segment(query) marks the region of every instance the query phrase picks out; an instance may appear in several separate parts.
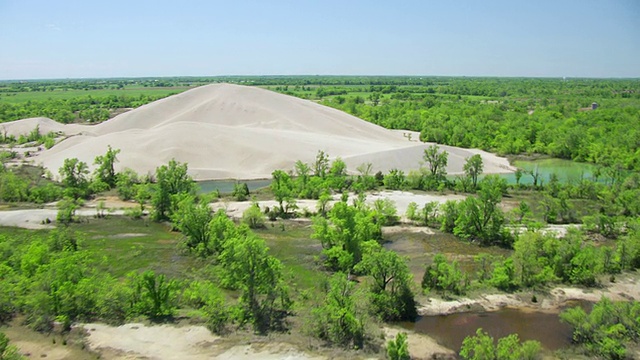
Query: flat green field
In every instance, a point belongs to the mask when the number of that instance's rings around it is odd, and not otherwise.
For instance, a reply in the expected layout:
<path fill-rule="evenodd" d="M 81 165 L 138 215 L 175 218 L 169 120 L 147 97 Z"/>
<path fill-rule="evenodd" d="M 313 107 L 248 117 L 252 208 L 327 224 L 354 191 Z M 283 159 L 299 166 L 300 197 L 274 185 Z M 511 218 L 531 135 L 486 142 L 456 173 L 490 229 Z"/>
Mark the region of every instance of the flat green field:
<path fill-rule="evenodd" d="M 134 97 L 143 95 L 148 96 L 166 96 L 179 93 L 187 90 L 192 87 L 182 86 L 180 87 L 127 87 L 120 89 L 76 90 L 64 90 L 42 91 L 11 93 L 0 93 L 0 102 L 15 104 L 22 103 L 29 101 L 39 101 L 51 99 L 56 100 L 67 99 L 90 96 L 95 98 L 111 96 L 121 96 Z"/>

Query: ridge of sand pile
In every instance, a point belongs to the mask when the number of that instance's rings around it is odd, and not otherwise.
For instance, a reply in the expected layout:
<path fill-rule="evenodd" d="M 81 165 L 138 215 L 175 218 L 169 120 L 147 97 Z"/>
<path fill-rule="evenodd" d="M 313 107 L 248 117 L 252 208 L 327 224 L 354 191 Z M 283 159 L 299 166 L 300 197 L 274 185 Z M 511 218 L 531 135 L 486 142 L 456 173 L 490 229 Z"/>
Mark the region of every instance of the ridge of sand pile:
<path fill-rule="evenodd" d="M 239 179 L 268 178 L 275 169 L 292 169 L 296 161 L 312 162 L 318 150 L 323 150 L 333 157 L 342 157 L 352 171 L 363 162 L 372 162 L 374 171 L 386 171 L 397 168 L 407 171 L 418 167 L 426 144 L 408 140 L 402 132 L 388 130 L 337 110 L 309 101 L 253 87 L 227 84 L 214 84 L 196 88 L 137 108 L 98 125 L 52 125 L 48 119 L 27 119 L 5 125 L 8 130 L 17 123 L 29 132 L 39 123 L 43 132 L 45 125 L 73 136 L 36 156 L 34 160 L 56 174 L 66 158 L 76 157 L 90 165 L 96 156 L 104 154 L 109 145 L 122 151 L 118 156 L 117 170 L 129 167 L 140 173 L 152 173 L 156 168 L 174 158 L 189 165 L 189 172 L 196 180 L 234 178 Z M 465 158 L 479 151 L 446 147 L 449 152 L 449 173 L 460 172 Z M 508 162 L 489 153 L 481 152 L 484 158 L 486 172 L 506 172 L 510 170 Z"/>

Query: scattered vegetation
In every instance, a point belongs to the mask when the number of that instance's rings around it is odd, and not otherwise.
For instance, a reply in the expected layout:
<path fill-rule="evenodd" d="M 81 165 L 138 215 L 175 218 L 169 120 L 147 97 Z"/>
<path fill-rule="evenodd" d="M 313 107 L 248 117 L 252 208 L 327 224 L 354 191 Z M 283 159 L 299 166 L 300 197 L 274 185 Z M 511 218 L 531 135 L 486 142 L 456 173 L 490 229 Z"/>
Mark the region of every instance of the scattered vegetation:
<path fill-rule="evenodd" d="M 1 166 L 0 171 L 0 200 L 5 204 L 58 202 L 57 229 L 37 231 L 1 229 L 0 240 L 0 322 L 5 323 L 20 313 L 32 328 L 48 332 L 56 321 L 68 328 L 75 321 L 103 321 L 116 324 L 132 320 L 171 321 L 185 313 L 219 335 L 238 328 L 258 334 L 300 329 L 330 346 L 377 351 L 383 346 L 378 330 L 384 321 L 412 321 L 416 316 L 417 285 L 405 258 L 383 246 L 382 227 L 403 222 L 391 200 L 366 201 L 366 192 L 380 188 L 466 194 L 465 200 L 409 205 L 405 215 L 412 224 L 431 227 L 479 247 L 498 246 L 509 250 L 506 256 L 476 255 L 471 266 L 443 254 L 435 254 L 425 266 L 421 288 L 447 297 L 463 295 L 470 291 L 541 289 L 560 282 L 594 288 L 605 277 L 640 268 L 640 185 L 637 130 L 639 84 L 633 80 L 476 79 L 391 77 L 214 78 L 210 79 L 110 80 L 102 84 L 88 81 L 0 83 L 0 122 L 28 116 L 48 116 L 63 122 L 83 120 L 102 121 L 119 108 L 132 107 L 199 83 L 214 81 L 240 81 L 319 101 L 389 128 L 421 131 L 420 139 L 442 144 L 480 148 L 504 154 L 541 154 L 597 164 L 592 176 L 564 182 L 554 175 L 544 179 L 537 171 L 517 170 L 515 185 L 498 176 L 484 176 L 482 158 L 476 154 L 467 158 L 460 176 L 447 175 L 448 152 L 442 146 L 430 145 L 414 171 L 406 173 L 398 169 L 374 174 L 372 164 L 361 164 L 350 176 L 344 161 L 320 150 L 312 163 L 297 162 L 293 168 L 274 171 L 270 189 L 251 194 L 246 183 L 237 183 L 231 197 L 239 201 L 272 196 L 278 205 L 266 210 L 252 203 L 237 224 L 221 210 L 212 214 L 209 205 L 216 197 L 198 193 L 186 165 L 173 160 L 145 177 L 130 169 L 114 171 L 120 150 L 111 148 L 94 160 L 95 172 L 77 158 L 64 161 L 57 184 L 36 168 Z M 637 343 L 638 303 L 602 300 L 588 313 L 580 308 L 566 310 L 560 317 L 574 328 L 573 340 L 586 355 L 615 359 L 625 358 Z M 465 339 L 459 355 L 466 359 L 534 359 L 540 351 L 540 343 L 520 340 L 516 333 L 496 341 L 480 328 L 474 336 Z M 130 217 L 103 218 L 104 206 L 98 208 L 91 224 L 80 222 L 75 213 L 84 201 L 104 192 L 138 204 L 126 211 Z M 153 233 L 139 243 L 100 240 L 122 224 Z M 16 139 L 2 135 L 6 146 L 29 144 L 53 146 L 57 134 L 41 135 L 38 128 Z M 393 359 L 409 359 L 406 335 L 401 333 L 386 345 L 387 356 Z M 540 230 L 545 224 L 575 224 L 583 227 L 569 231 L 562 239 Z M 316 211 L 299 212 L 296 199 L 318 199 Z M 311 217 L 312 229 L 304 229 L 284 220 L 300 216 Z M 0 334 L 0 358 L 13 358 L 15 351 Z M 10 148 L 1 154 L 4 162 L 16 157 Z M 602 105 L 596 110 L 584 109 L 594 100 Z M 145 96 L 131 95 L 145 87 L 150 91 Z M 77 95 L 92 90 L 91 98 Z"/>

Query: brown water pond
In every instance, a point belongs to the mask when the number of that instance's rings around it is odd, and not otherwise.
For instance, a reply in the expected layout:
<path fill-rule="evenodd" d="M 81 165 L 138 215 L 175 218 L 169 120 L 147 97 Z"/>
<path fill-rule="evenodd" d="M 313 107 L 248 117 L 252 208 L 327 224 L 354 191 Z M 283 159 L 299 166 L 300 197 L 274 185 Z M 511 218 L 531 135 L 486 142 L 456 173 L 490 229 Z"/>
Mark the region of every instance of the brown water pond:
<path fill-rule="evenodd" d="M 481 328 L 495 339 L 509 335 L 516 332 L 521 340 L 538 340 L 545 349 L 553 351 L 570 345 L 572 332 L 569 326 L 560 322 L 558 314 L 526 311 L 515 309 L 503 309 L 498 311 L 477 313 L 472 312 L 438 316 L 426 316 L 418 318 L 415 323 L 403 323 L 402 326 L 409 330 L 426 334 L 435 339 L 438 343 L 455 351 L 459 351 L 465 337 L 475 335 L 476 329 Z"/>

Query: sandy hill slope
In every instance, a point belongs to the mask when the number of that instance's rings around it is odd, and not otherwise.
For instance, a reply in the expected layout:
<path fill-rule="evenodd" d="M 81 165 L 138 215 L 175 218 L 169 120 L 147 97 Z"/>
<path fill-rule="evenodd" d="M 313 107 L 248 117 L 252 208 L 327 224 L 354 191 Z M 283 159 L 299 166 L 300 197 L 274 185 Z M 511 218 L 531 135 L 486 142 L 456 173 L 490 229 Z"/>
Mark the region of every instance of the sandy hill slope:
<path fill-rule="evenodd" d="M 56 133 L 69 132 L 74 134 L 89 129 L 87 126 L 71 124 L 66 125 L 55 121 L 51 119 L 42 117 L 36 118 L 29 118 L 0 124 L 0 132 L 8 136 L 12 135 L 17 138 L 20 135 L 27 135 L 37 127 L 38 127 L 40 134 L 44 135 L 51 132 Z"/>
<path fill-rule="evenodd" d="M 188 163 L 191 175 L 197 180 L 231 178 L 241 179 L 268 178 L 274 169 L 292 169 L 296 160 L 312 162 L 318 150 L 322 150 L 334 157 L 342 157 L 352 171 L 361 163 L 372 162 L 374 171 L 398 168 L 407 171 L 418 167 L 426 144 L 410 140 L 401 132 L 388 130 L 337 110 L 308 101 L 258 88 L 226 84 L 214 84 L 200 87 L 151 103 L 94 126 L 51 124 L 49 119 L 27 119 L 5 125 L 6 129 L 19 127 L 31 131 L 36 124 L 72 135 L 51 149 L 40 152 L 34 160 L 56 174 L 65 159 L 74 157 L 91 164 L 96 156 L 104 153 L 109 145 L 120 150 L 118 169 L 129 167 L 140 173 L 152 173 L 156 167 L 173 159 Z M 450 153 L 450 173 L 461 172 L 464 159 L 479 151 L 445 147 Z M 508 161 L 483 152 L 486 172 L 508 172 Z"/>

